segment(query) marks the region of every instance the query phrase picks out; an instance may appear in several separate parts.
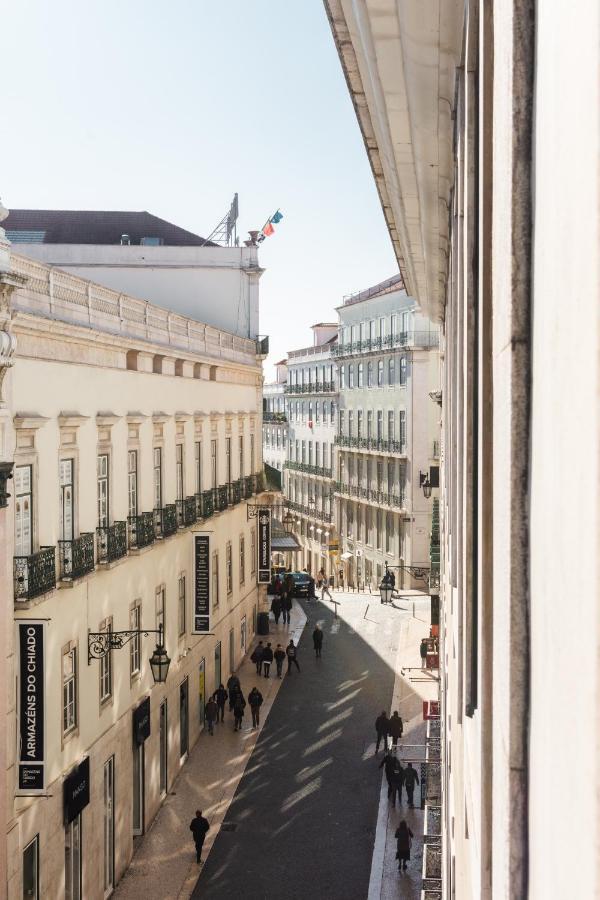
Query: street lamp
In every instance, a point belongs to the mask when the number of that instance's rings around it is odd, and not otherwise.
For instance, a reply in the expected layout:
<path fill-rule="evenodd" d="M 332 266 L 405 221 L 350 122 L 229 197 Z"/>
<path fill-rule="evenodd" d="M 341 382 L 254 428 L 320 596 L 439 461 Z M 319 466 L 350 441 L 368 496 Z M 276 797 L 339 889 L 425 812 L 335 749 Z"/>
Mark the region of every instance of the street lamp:
<path fill-rule="evenodd" d="M 152 656 L 149 661 L 153 677 L 155 683 L 165 683 L 171 661 L 163 644 L 163 627 L 161 623 L 158 630 L 107 631 L 98 633 L 88 633 L 88 664 L 94 659 L 101 659 L 114 650 L 122 649 L 136 636 L 147 636 L 151 633 L 158 634 L 158 639 Z"/>
<path fill-rule="evenodd" d="M 294 523 L 294 517 L 287 511 L 282 520 L 282 524 L 287 534 L 291 533 Z"/>
<path fill-rule="evenodd" d="M 380 590 L 381 602 L 383 604 L 391 603 L 394 588 L 392 582 L 388 573 L 386 572 L 381 582 L 379 590 Z"/>
<path fill-rule="evenodd" d="M 422 473 L 420 470 L 419 475 L 419 480 L 420 486 L 423 490 L 424 495 L 425 499 L 430 499 L 432 491 L 432 487 L 430 483 L 430 478 L 429 473 Z"/>
<path fill-rule="evenodd" d="M 166 680 L 171 660 L 168 656 L 165 648 L 162 643 L 162 625 L 159 626 L 159 639 L 154 651 L 149 661 L 153 677 L 155 683 L 164 683 Z"/>

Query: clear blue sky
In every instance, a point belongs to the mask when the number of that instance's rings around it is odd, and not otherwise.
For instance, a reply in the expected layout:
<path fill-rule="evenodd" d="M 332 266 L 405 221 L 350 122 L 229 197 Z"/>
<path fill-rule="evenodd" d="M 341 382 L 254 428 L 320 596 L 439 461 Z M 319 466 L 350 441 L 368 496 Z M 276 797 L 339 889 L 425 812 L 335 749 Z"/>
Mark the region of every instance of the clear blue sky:
<path fill-rule="evenodd" d="M 235 191 L 239 191 L 241 237 L 250 228 L 259 228 L 278 206 L 285 215 L 275 234 L 264 242 L 259 258 L 266 271 L 261 281 L 261 331 L 271 335 L 271 363 L 290 350 L 310 343 L 310 324 L 336 318 L 334 311 L 344 294 L 367 287 L 395 273 L 397 268 L 364 147 L 321 0 L 221 0 L 86 0 L 28 0 L 7 5 L 3 13 L 3 136 L 0 146 L 0 194 L 7 208 L 144 209 L 205 236 L 225 213 Z"/>

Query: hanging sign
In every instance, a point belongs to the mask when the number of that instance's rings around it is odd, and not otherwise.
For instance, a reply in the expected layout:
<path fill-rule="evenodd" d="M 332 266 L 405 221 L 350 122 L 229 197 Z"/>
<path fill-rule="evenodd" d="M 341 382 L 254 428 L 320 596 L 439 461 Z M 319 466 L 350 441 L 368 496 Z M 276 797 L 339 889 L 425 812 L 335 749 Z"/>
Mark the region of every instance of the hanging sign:
<path fill-rule="evenodd" d="M 210 634 L 210 534 L 194 534 L 194 605 L 192 634 Z"/>
<path fill-rule="evenodd" d="M 150 735 L 151 731 L 151 720 L 150 715 L 151 711 L 150 702 L 150 697 L 147 697 L 134 709 L 132 717 L 133 731 L 133 736 L 134 744 L 138 745 L 143 744 Z"/>
<path fill-rule="evenodd" d="M 71 823 L 89 803 L 90 795 L 90 770 L 89 757 L 86 757 L 76 768 L 69 773 L 65 779 L 63 786 L 63 796 L 64 816 L 65 824 Z"/>
<path fill-rule="evenodd" d="M 258 584 L 266 584 L 270 583 L 271 577 L 271 510 L 267 507 L 259 507 L 258 513 Z"/>
<path fill-rule="evenodd" d="M 31 794 L 45 792 L 45 683 L 44 678 L 45 656 L 45 622 L 33 620 L 20 620 L 18 624 L 19 670 L 18 771 L 17 793 Z"/>

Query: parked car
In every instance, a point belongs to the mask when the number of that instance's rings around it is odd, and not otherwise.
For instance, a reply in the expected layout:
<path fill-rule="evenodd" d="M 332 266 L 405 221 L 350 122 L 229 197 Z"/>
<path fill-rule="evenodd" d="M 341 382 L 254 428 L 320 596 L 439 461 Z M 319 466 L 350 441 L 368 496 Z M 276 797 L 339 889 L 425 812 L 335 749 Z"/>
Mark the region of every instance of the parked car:
<path fill-rule="evenodd" d="M 303 572 L 293 572 L 292 576 L 294 580 L 294 596 L 296 597 L 303 596 L 308 597 L 310 588 L 310 579 L 309 575 Z"/>

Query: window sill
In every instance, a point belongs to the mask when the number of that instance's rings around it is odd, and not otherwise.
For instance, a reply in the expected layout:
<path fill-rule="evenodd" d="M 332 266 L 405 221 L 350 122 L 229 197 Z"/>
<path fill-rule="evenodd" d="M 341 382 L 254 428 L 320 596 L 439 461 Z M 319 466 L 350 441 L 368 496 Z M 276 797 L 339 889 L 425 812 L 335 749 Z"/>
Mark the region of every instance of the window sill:
<path fill-rule="evenodd" d="M 47 592 L 29 600 L 13 600 L 14 608 L 17 609 L 23 609 L 27 610 L 35 608 L 40 604 L 50 599 L 57 589 L 59 585 L 57 583 L 56 587 Z"/>
<path fill-rule="evenodd" d="M 129 553 L 116 560 L 109 562 L 99 562 L 97 565 L 98 570 L 107 571 L 111 570 L 121 565 L 127 561 Z"/>

